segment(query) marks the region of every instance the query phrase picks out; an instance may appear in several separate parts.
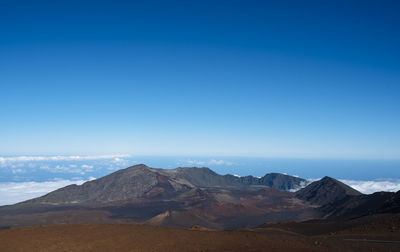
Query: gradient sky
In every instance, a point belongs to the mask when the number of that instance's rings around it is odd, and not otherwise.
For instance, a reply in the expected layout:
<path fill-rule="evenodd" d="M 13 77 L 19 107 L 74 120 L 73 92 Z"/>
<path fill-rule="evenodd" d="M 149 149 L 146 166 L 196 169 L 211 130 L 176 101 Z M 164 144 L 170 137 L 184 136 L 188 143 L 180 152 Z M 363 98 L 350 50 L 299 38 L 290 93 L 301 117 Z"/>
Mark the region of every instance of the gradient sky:
<path fill-rule="evenodd" d="M 0 1 L 0 155 L 85 154 L 126 153 L 145 155 L 215 155 L 238 156 L 329 158 L 400 158 L 400 1 L 263 1 L 121 1 L 6 1 Z"/>

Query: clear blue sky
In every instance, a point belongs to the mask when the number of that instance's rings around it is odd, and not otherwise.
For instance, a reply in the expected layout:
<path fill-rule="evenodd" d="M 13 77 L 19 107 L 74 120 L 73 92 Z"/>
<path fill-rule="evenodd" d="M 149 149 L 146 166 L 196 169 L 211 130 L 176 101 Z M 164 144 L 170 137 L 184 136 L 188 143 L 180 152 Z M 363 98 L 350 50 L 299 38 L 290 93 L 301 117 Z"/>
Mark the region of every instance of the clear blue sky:
<path fill-rule="evenodd" d="M 34 154 L 88 154 L 125 153 L 145 155 L 220 155 L 233 156 L 343 158 L 400 158 L 400 1 L 107 1 L 6 1 L 0 1 L 0 155 Z"/>

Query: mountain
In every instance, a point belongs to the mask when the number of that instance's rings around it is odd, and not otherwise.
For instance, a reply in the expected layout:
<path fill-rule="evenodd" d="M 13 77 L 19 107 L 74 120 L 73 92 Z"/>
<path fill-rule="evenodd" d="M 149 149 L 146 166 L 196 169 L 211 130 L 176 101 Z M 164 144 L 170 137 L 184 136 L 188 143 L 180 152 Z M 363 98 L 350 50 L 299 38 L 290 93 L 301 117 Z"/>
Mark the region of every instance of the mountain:
<path fill-rule="evenodd" d="M 176 179 L 182 179 L 188 181 L 192 185 L 198 187 L 216 187 L 237 186 L 241 184 L 246 186 L 251 185 L 258 186 L 266 186 L 280 190 L 287 191 L 298 189 L 304 186 L 307 182 L 306 180 L 298 177 L 277 173 L 270 173 L 260 178 L 249 176 L 244 176 L 242 177 L 228 174 L 222 176 L 216 173 L 209 168 L 185 167 L 184 168 L 180 167 L 172 170 L 158 169 L 158 172 Z"/>
<path fill-rule="evenodd" d="M 396 213 L 400 213 L 400 191 L 397 192 L 392 194 L 390 198 L 385 201 L 377 210 L 379 212 L 385 212 Z"/>
<path fill-rule="evenodd" d="M 320 206 L 332 203 L 342 199 L 348 196 L 352 196 L 361 195 L 361 193 L 347 185 L 333 178 L 327 176 L 319 180 L 314 182 L 310 184 L 296 193 L 296 197 L 316 205 Z"/>
<path fill-rule="evenodd" d="M 385 213 L 400 213 L 400 191 L 396 193 L 390 192 L 378 192 L 367 195 L 363 194 L 343 183 L 335 179 L 328 177 L 324 177 L 323 179 L 314 182 L 297 192 L 295 196 L 299 199 L 304 200 L 314 205 L 317 211 L 321 214 L 320 218 L 325 219 L 329 218 L 332 219 L 340 217 L 341 218 L 356 218 L 364 216 Z"/>
<path fill-rule="evenodd" d="M 139 164 L 125 169 L 122 169 L 99 179 L 87 182 L 81 185 L 70 185 L 50 193 L 44 196 L 25 202 L 25 204 L 80 204 L 109 203 L 115 201 L 135 201 L 136 199 L 155 198 L 170 198 L 186 191 L 196 188 L 238 188 L 249 185 L 258 185 L 267 186 L 284 190 L 298 186 L 305 180 L 299 178 L 281 174 L 267 174 L 256 183 L 248 184 L 240 180 L 231 179 L 231 175 L 222 176 L 207 168 L 199 168 L 193 167 L 170 169 L 172 170 L 151 168 L 143 164 Z"/>
<path fill-rule="evenodd" d="M 194 167 L 181 167 L 174 169 L 153 169 L 153 170 L 170 178 L 174 180 L 179 181 L 183 183 L 187 183 L 191 188 L 198 187 L 220 187 L 239 186 L 238 182 L 228 180 L 225 176 L 221 176 L 210 169 L 205 167 L 200 168 Z"/>
<path fill-rule="evenodd" d="M 257 178 L 251 183 L 231 175 L 220 175 L 208 168 L 184 167 L 173 169 L 157 169 L 149 167 L 143 164 L 139 164 L 115 172 L 101 178 L 78 185 L 70 185 L 59 189 L 37 198 L 9 206 L 0 207 L 0 226 L 17 226 L 59 223 L 81 223 L 85 221 L 107 222 L 130 222 L 177 227 L 204 226 L 208 228 L 235 228 L 256 226 L 264 221 L 277 220 L 303 219 L 302 215 L 307 209 L 307 202 L 293 201 L 293 193 L 275 188 L 288 189 L 298 186 L 305 180 L 286 175 L 274 174 L 268 174 L 262 178 Z"/>
<path fill-rule="evenodd" d="M 180 181 L 165 175 L 143 164 L 139 164 L 125 169 L 120 170 L 101 178 L 78 185 L 73 184 L 57 190 L 46 195 L 23 203 L 28 204 L 34 204 L 38 203 L 43 204 L 82 204 L 105 203 L 120 201 L 128 201 L 140 198 L 166 197 L 188 190 L 194 186 L 186 181 Z"/>
<path fill-rule="evenodd" d="M 398 199 L 397 197 L 400 193 L 388 192 L 377 192 L 367 195 L 350 195 L 342 199 L 320 207 L 320 211 L 324 213 L 324 218 L 331 218 L 344 217 L 351 218 L 363 216 L 370 215 L 385 213 L 400 213 L 400 209 L 398 203 Z"/>
<path fill-rule="evenodd" d="M 42 225 L 64 223 L 134 223 L 184 228 L 195 226 L 203 228 L 224 229 L 250 228 L 268 222 L 302 221 L 320 218 L 356 218 L 367 215 L 398 212 L 400 204 L 400 193 L 379 193 L 364 195 L 335 179 L 327 177 L 315 182 L 296 192 L 289 191 L 307 182 L 303 179 L 276 173 L 271 173 L 259 178 L 251 176 L 241 177 L 230 175 L 220 175 L 208 168 L 184 167 L 173 169 L 158 169 L 139 164 L 115 172 L 101 178 L 78 185 L 70 185 L 37 198 L 13 205 L 0 207 L 0 228 L 33 225 Z"/>
<path fill-rule="evenodd" d="M 284 174 L 276 173 L 270 173 L 260 178 L 255 177 L 251 176 L 246 176 L 240 177 L 229 174 L 225 176 L 228 180 L 246 185 L 262 185 L 281 190 L 287 191 L 299 189 L 307 184 L 307 180 L 297 177 Z"/>

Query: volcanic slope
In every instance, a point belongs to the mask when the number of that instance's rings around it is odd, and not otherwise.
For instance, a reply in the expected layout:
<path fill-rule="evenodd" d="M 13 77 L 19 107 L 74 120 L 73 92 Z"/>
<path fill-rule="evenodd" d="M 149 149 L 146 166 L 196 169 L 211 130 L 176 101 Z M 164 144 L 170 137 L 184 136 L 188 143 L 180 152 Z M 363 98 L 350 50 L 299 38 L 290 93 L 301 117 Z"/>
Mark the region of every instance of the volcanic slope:
<path fill-rule="evenodd" d="M 275 189 L 257 182 L 253 186 L 242 181 L 232 180 L 228 175 L 222 176 L 207 168 L 179 168 L 171 170 L 157 169 L 141 164 L 117 171 L 104 177 L 78 185 L 70 185 L 37 198 L 9 206 L 0 207 L 0 226 L 18 226 L 60 223 L 83 223 L 83 217 L 79 220 L 79 212 L 86 218 L 90 216 L 87 222 L 111 222 L 146 223 L 178 227 L 189 227 L 193 225 L 204 225 L 209 228 L 235 228 L 256 226 L 265 221 L 275 221 L 310 218 L 313 210 L 308 208 L 308 203 L 293 198 L 293 193 Z M 298 187 L 303 180 L 295 177 L 275 175 L 269 178 L 275 185 L 289 183 L 283 182 L 286 178 L 292 181 L 298 181 Z M 179 220 L 192 218 L 192 221 L 183 222 Z M 274 182 L 275 177 L 278 182 Z"/>
<path fill-rule="evenodd" d="M 72 185 L 59 189 L 44 196 L 24 202 L 24 204 L 89 204 L 100 203 L 102 204 L 111 202 L 124 201 L 147 198 L 170 198 L 184 192 L 197 188 L 226 188 L 249 189 L 256 189 L 248 185 L 253 185 L 266 186 L 274 188 L 274 184 L 289 190 L 296 187 L 300 187 L 304 180 L 299 178 L 286 175 L 280 176 L 267 174 L 264 178 L 268 177 L 268 185 L 261 183 L 257 183 L 249 184 L 239 180 L 232 180 L 228 175 L 222 176 L 207 168 L 178 168 L 171 170 L 151 168 L 145 165 L 141 164 L 124 169 L 115 172 L 102 178 L 87 182 L 81 185 Z M 282 186 L 282 184 L 289 184 L 284 180 L 291 181 L 289 186 Z"/>
<path fill-rule="evenodd" d="M 319 180 L 313 182 L 306 187 L 300 190 L 296 193 L 296 197 L 317 205 L 325 205 L 342 199 L 348 196 L 361 195 L 361 193 L 349 186 L 333 178 L 327 176 Z"/>
<path fill-rule="evenodd" d="M 9 206 L 0 207 L 0 228 L 65 223 L 137 223 L 184 228 L 195 226 L 214 229 L 226 229 L 249 228 L 268 222 L 299 221 L 332 218 L 352 218 L 379 213 L 396 213 L 399 209 L 399 193 L 379 193 L 364 195 L 335 179 L 327 177 L 312 183 L 295 193 L 270 187 L 263 184 L 269 178 L 274 185 L 285 185 L 286 190 L 293 181 L 304 182 L 287 175 L 266 175 L 258 181 L 246 176 L 242 181 L 231 175 L 222 176 L 207 168 L 180 168 L 169 170 L 151 168 L 145 165 L 136 165 L 116 172 L 96 180 L 87 182 L 81 185 L 72 185 L 59 189 L 41 197 Z"/>
<path fill-rule="evenodd" d="M 335 179 L 328 177 L 324 177 L 323 179 L 314 182 L 302 189 L 296 192 L 296 197 L 312 204 L 315 208 L 321 214 L 320 219 L 332 218 L 336 218 L 340 217 L 350 219 L 370 215 L 382 213 L 400 213 L 400 192 L 378 192 L 366 195 L 361 193 L 341 182 Z"/>

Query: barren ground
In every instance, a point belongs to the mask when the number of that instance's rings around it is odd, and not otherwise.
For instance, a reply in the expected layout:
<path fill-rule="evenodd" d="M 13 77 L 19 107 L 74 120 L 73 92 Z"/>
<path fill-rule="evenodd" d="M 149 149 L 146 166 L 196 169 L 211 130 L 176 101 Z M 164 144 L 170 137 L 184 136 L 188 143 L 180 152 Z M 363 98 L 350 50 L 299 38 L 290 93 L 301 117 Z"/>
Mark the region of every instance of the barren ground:
<path fill-rule="evenodd" d="M 176 229 L 132 224 L 81 224 L 77 225 L 57 225 L 15 228 L 0 231 L 0 251 L 281 251 L 393 251 L 400 251 L 400 243 L 370 242 L 366 240 L 396 241 L 400 239 L 399 232 L 387 232 L 374 234 L 370 232 L 362 234 L 358 231 L 316 236 L 307 236 L 276 228 L 267 228 L 231 231 L 207 231 L 193 230 Z"/>

